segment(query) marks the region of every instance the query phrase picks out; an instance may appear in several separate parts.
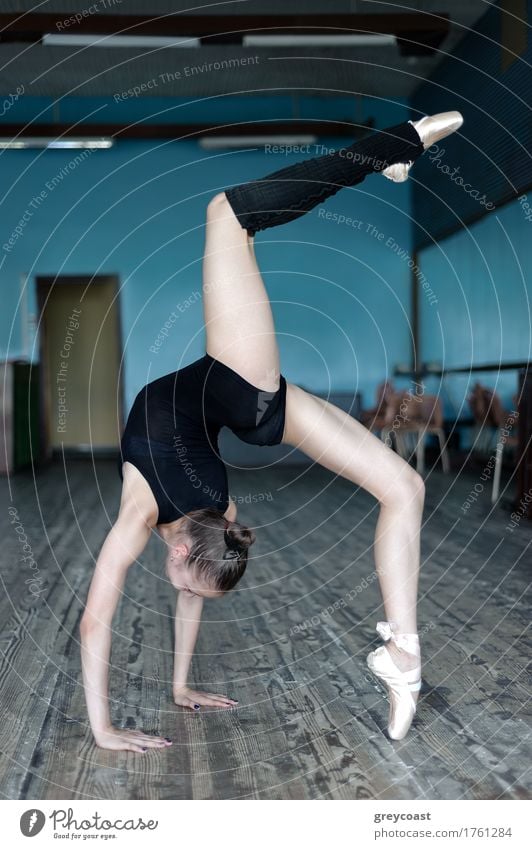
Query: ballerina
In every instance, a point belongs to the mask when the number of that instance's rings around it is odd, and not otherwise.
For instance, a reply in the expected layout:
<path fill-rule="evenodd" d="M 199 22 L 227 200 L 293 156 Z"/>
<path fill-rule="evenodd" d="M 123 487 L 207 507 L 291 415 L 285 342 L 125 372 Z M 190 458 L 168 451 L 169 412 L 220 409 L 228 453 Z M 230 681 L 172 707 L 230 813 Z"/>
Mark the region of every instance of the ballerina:
<path fill-rule="evenodd" d="M 123 481 L 119 514 L 98 556 L 80 628 L 83 679 L 90 723 L 97 746 L 141 752 L 171 745 L 171 739 L 112 726 L 108 701 L 108 670 L 111 642 L 111 625 L 129 567 L 137 561 L 153 530 L 166 542 L 166 574 L 177 591 L 173 693 L 175 703 L 197 711 L 203 705 L 230 708 L 238 703 L 224 694 L 199 692 L 188 685 L 188 672 L 198 632 L 204 598 L 218 598 L 231 590 L 243 576 L 255 532 L 236 521 L 236 506 L 229 496 L 226 469 L 218 451 L 218 431 L 226 425 L 244 442 L 260 445 L 284 444 L 296 447 L 326 468 L 368 491 L 380 502 L 374 553 L 386 619 L 375 626 L 385 643 L 367 656 L 368 668 L 387 686 L 390 704 L 387 734 L 396 741 L 406 735 L 416 711 L 421 681 L 421 658 L 416 615 L 424 482 L 414 469 L 355 419 L 328 402 L 287 381 L 281 373 L 272 310 L 254 253 L 254 233 L 300 217 L 343 187 L 355 185 L 374 172 L 397 182 L 406 180 L 415 161 L 428 147 L 461 127 L 463 117 L 457 112 L 448 112 L 403 123 L 371 135 L 346 148 L 291 165 L 264 178 L 235 186 L 215 195 L 208 204 L 203 272 L 203 302 L 207 351 L 201 359 L 144 386 L 133 403 L 121 441 L 119 469 Z"/>

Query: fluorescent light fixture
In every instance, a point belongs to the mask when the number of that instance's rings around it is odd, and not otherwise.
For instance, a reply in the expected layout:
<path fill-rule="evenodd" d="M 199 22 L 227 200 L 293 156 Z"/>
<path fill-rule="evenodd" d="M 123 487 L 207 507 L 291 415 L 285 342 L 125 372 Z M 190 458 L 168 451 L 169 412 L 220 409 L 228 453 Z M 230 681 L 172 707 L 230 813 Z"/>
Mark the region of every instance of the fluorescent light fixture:
<path fill-rule="evenodd" d="M 63 139 L 50 141 L 47 146 L 48 148 L 57 149 L 108 149 L 112 147 L 114 143 L 114 139 L 74 139 L 67 138 Z"/>
<path fill-rule="evenodd" d="M 239 148 L 262 146 L 266 144 L 279 145 L 296 145 L 311 144 L 317 142 L 317 137 L 312 135 L 304 136 L 291 136 L 260 135 L 256 136 L 208 136 L 199 138 L 199 145 L 204 149 Z"/>
<path fill-rule="evenodd" d="M 303 46 L 392 46 L 396 45 L 396 35 L 366 33 L 362 34 L 308 34 L 300 35 L 278 34 L 258 34 L 244 35 L 242 44 L 246 47 L 280 47 Z"/>
<path fill-rule="evenodd" d="M 42 35 L 42 44 L 46 46 L 87 47 L 114 47 L 127 48 L 188 47 L 196 48 L 200 46 L 200 40 L 196 38 L 156 36 L 101 35 L 91 35 L 59 34 L 51 33 Z"/>
<path fill-rule="evenodd" d="M 16 139 L 0 138 L 0 149 L 76 149 L 107 149 L 112 147 L 114 143 L 114 139 L 78 139 L 70 138 L 58 139 L 47 137 L 20 137 Z"/>

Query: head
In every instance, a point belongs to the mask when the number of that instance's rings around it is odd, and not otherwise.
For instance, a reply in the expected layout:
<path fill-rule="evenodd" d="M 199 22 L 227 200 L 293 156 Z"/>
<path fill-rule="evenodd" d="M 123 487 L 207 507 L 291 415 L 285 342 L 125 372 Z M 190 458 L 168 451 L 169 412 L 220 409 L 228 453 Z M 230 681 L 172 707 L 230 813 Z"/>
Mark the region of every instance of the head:
<path fill-rule="evenodd" d="M 221 597 L 238 583 L 246 568 L 249 547 L 256 539 L 252 531 L 236 522 L 227 521 L 221 512 L 210 508 L 191 511 L 177 523 L 175 532 L 168 542 L 168 553 L 166 563 L 166 570 L 170 581 L 174 587 L 189 595 L 195 595 L 211 598 Z"/>

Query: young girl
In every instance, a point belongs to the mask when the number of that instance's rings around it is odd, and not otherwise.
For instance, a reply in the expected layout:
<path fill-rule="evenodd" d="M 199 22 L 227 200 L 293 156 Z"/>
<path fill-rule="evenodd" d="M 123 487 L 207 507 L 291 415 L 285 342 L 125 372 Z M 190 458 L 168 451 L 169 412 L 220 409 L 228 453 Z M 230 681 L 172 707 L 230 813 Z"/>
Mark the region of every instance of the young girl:
<path fill-rule="evenodd" d="M 256 535 L 236 521 L 236 508 L 228 493 L 226 469 L 218 453 L 218 432 L 226 425 L 245 442 L 262 445 L 285 444 L 296 447 L 328 469 L 370 492 L 381 503 L 374 547 L 377 573 L 387 619 L 375 627 L 386 644 L 367 656 L 368 667 L 388 688 L 390 703 L 388 733 L 393 740 L 405 737 L 414 716 L 422 677 L 416 614 L 420 528 L 424 499 L 424 480 L 403 460 L 350 415 L 284 379 L 281 370 L 271 307 L 254 254 L 254 233 L 296 219 L 345 186 L 353 186 L 375 171 L 395 181 L 405 180 L 413 163 L 427 148 L 462 125 L 460 112 L 448 112 L 391 127 L 332 153 L 292 165 L 263 178 L 217 194 L 208 204 L 203 274 L 203 300 L 207 351 L 202 358 L 145 386 L 134 401 L 122 439 L 120 469 L 123 482 L 119 514 L 99 553 L 81 624 L 82 668 L 89 718 L 97 746 L 141 752 L 172 744 L 169 739 L 112 726 L 108 702 L 108 670 L 113 619 L 127 571 L 141 553 L 154 529 L 167 545 L 166 572 L 177 593 L 173 693 L 175 703 L 198 711 L 202 705 L 230 708 L 237 703 L 223 694 L 197 692 L 188 685 L 188 671 L 200 623 L 203 599 L 220 597 L 235 586 L 246 569 L 247 551 Z"/>

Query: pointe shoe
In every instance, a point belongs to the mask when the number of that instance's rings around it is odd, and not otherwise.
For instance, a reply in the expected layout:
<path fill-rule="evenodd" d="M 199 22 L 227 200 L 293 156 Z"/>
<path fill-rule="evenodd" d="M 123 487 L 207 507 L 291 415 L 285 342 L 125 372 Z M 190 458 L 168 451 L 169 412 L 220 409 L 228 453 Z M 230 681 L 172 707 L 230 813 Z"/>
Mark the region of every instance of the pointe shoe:
<path fill-rule="evenodd" d="M 374 675 L 385 684 L 388 690 L 390 705 L 388 725 L 388 734 L 392 740 L 402 740 L 406 735 L 416 712 L 417 705 L 412 693 L 421 690 L 421 666 L 419 660 L 419 639 L 417 634 L 399 634 L 394 631 L 394 623 L 386 622 L 378 622 L 375 628 L 384 641 L 392 640 L 399 648 L 418 656 L 418 665 L 410 671 L 402 672 L 396 665 L 386 647 L 382 646 L 369 654 L 367 658 L 367 665 Z"/>
<path fill-rule="evenodd" d="M 432 116 L 425 116 L 417 121 L 408 121 L 415 129 L 421 140 L 425 150 L 443 138 L 459 129 L 463 123 L 463 118 L 460 112 L 455 111 L 439 113 Z M 397 163 L 389 166 L 380 173 L 395 182 L 405 182 L 408 178 L 410 169 L 413 164 L 413 160 L 406 163 Z"/>
<path fill-rule="evenodd" d="M 416 121 L 409 121 L 415 129 L 421 140 L 425 150 L 437 142 L 459 129 L 463 123 L 463 118 L 460 112 L 456 111 L 449 111 L 429 116 L 425 116 Z"/>

